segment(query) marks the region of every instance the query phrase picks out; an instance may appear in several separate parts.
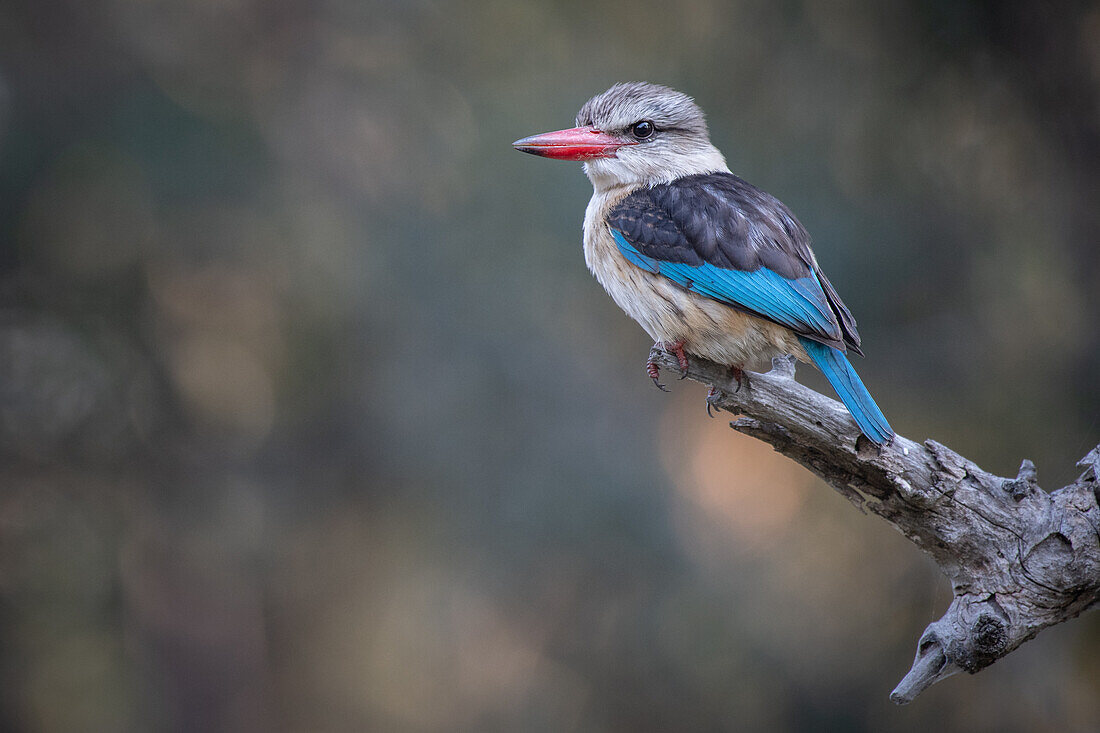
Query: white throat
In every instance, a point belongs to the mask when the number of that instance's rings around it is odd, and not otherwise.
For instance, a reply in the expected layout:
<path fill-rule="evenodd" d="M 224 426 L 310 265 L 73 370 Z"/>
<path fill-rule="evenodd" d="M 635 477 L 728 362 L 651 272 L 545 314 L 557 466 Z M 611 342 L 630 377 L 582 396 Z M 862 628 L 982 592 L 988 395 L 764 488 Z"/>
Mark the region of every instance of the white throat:
<path fill-rule="evenodd" d="M 624 187 L 633 189 L 644 186 L 653 187 L 690 175 L 720 172 L 730 172 L 725 159 L 719 150 L 708 142 L 689 151 L 683 151 L 666 148 L 652 148 L 648 145 L 642 152 L 636 147 L 621 148 L 615 157 L 594 159 L 586 162 L 583 167 L 597 194 Z"/>

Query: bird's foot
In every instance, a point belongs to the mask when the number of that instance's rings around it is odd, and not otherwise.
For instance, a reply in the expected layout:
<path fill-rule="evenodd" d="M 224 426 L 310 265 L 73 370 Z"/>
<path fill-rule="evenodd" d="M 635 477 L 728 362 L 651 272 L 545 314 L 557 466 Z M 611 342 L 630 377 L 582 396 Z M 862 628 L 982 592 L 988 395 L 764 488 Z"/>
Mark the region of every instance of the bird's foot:
<path fill-rule="evenodd" d="M 729 369 L 731 377 L 737 381 L 737 388 L 734 392 L 736 393 L 741 391 L 742 387 L 748 382 L 744 369 L 738 366 L 730 366 Z"/>
<path fill-rule="evenodd" d="M 688 375 L 688 361 L 684 349 L 685 341 L 682 339 L 670 342 L 661 342 L 660 347 L 667 352 L 676 356 L 681 375 L 679 379 L 684 380 Z"/>
<path fill-rule="evenodd" d="M 722 392 L 715 387 L 712 386 L 708 388 L 708 392 L 706 398 L 706 410 L 709 417 L 713 418 L 714 416 L 712 409 L 716 400 L 721 393 Z"/>
<path fill-rule="evenodd" d="M 737 366 L 729 366 L 730 377 L 737 381 L 737 387 L 734 391 L 734 394 L 738 393 L 747 382 L 747 377 L 744 369 Z M 713 386 L 709 386 L 706 398 L 706 407 L 708 416 L 714 417 L 712 410 L 723 391 Z"/>
<path fill-rule="evenodd" d="M 676 340 L 678 341 L 665 342 L 659 341 L 654 344 L 655 347 L 675 355 L 681 372 L 680 380 L 685 379 L 688 374 L 688 362 L 687 357 L 684 351 L 685 340 Z M 669 391 L 665 386 L 659 382 L 659 366 L 651 357 L 646 364 L 647 373 L 657 387 L 663 391 Z"/>
<path fill-rule="evenodd" d="M 659 382 L 660 371 L 658 366 L 654 360 L 648 359 L 646 365 L 646 369 L 647 373 L 652 380 L 655 386 L 662 391 L 669 392 L 665 385 Z"/>

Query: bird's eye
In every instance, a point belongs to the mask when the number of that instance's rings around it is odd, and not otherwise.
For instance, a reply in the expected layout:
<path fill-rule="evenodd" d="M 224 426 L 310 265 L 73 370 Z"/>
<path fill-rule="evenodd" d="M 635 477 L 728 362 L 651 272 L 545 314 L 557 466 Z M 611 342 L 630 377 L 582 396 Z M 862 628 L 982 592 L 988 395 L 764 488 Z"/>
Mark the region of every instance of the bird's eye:
<path fill-rule="evenodd" d="M 634 137 L 640 140 L 650 138 L 655 130 L 655 128 L 652 122 L 643 120 L 636 123 L 631 127 L 631 132 Z"/>

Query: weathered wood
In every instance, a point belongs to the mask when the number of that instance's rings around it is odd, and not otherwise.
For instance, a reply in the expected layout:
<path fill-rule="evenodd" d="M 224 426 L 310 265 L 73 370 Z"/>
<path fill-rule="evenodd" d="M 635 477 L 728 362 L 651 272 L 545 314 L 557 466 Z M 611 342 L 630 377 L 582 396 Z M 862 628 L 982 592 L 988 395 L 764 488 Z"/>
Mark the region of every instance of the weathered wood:
<path fill-rule="evenodd" d="M 856 506 L 884 518 L 935 560 L 952 584 L 954 598 L 945 615 L 924 629 L 912 667 L 890 696 L 895 703 L 906 704 L 931 685 L 960 671 L 975 673 L 1017 648 L 1044 628 L 1071 619 L 1100 600 L 1100 445 L 1077 464 L 1085 470 L 1074 482 L 1050 494 L 1039 488 L 1035 466 L 1025 459 L 1016 478 L 1002 478 L 986 472 L 971 461 L 931 439 L 920 444 L 899 435 L 881 450 L 861 434 L 843 405 L 795 382 L 793 358 L 774 359 L 772 370 L 765 374 L 748 373 L 740 389 L 726 366 L 691 357 L 687 376 L 718 390 L 708 401 L 714 406 L 743 416 L 731 423 L 731 428 L 766 442 L 820 476 Z M 675 357 L 655 347 L 651 355 L 664 369 L 678 371 Z"/>

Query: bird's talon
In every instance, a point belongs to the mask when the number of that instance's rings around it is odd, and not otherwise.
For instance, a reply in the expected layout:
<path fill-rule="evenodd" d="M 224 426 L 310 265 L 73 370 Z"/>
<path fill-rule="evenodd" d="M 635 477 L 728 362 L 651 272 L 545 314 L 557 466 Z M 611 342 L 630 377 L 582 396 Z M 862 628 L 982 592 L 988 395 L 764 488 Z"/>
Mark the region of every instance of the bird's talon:
<path fill-rule="evenodd" d="M 647 373 L 652 380 L 655 386 L 662 391 L 667 392 L 671 391 L 658 381 L 660 373 L 658 365 L 652 361 L 647 361 L 646 368 Z"/>
<path fill-rule="evenodd" d="M 688 376 L 688 361 L 684 349 L 685 341 L 682 339 L 675 341 L 661 343 L 661 348 L 676 357 L 681 375 L 681 380 Z"/>
<path fill-rule="evenodd" d="M 734 365 L 733 367 L 730 367 L 731 376 L 736 380 L 737 386 L 733 393 L 739 393 L 747 380 L 743 369 Z"/>
<path fill-rule="evenodd" d="M 708 392 L 705 400 L 707 413 L 709 417 L 713 418 L 714 416 L 712 409 L 714 405 L 714 400 L 716 400 L 719 394 L 719 390 L 712 386 L 708 388 Z"/>

